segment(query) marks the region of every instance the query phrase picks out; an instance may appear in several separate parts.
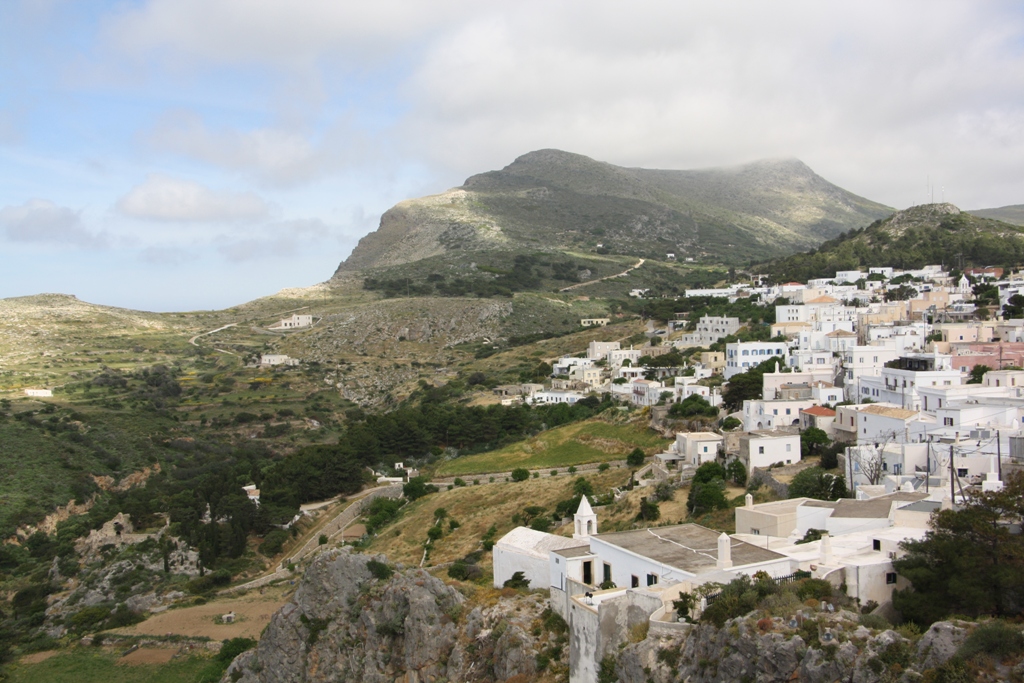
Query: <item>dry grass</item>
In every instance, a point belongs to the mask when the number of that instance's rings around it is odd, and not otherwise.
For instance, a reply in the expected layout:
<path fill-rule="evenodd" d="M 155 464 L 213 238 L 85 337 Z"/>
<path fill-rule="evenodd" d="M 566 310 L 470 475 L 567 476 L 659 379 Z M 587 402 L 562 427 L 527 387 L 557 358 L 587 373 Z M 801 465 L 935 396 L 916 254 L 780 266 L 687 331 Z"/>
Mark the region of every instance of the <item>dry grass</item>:
<path fill-rule="evenodd" d="M 572 497 L 572 484 L 575 478 L 545 476 L 516 483 L 487 483 L 439 492 L 408 504 L 396 522 L 382 530 L 369 546 L 368 552 L 380 552 L 386 554 L 390 560 L 413 566 L 419 566 L 428 529 L 434 522 L 436 509 L 444 507 L 449 518 L 459 521 L 460 527 L 450 532 L 445 521 L 445 535 L 434 543 L 428 564 L 437 564 L 458 559 L 480 547 L 480 540 L 492 525 L 497 526 L 496 540 L 514 527 L 512 517 L 525 507 L 533 505 L 543 506 L 549 515 L 559 501 Z M 603 473 L 588 474 L 587 478 L 599 494 L 628 481 L 629 473 L 625 468 L 613 468 Z M 566 535 L 572 532 L 568 526 L 555 531 Z"/>

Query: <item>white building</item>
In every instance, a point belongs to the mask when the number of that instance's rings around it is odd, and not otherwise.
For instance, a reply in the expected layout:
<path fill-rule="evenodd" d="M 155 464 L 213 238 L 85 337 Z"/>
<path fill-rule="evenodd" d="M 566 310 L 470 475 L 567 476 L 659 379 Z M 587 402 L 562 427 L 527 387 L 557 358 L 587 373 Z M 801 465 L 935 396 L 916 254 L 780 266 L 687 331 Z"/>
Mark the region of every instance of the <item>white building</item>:
<path fill-rule="evenodd" d="M 897 359 L 898 367 L 882 367 L 879 376 L 863 376 L 859 383 L 860 394 L 858 400 L 870 399 L 876 402 L 890 403 L 911 410 L 920 410 L 919 387 L 954 386 L 963 384 L 963 375 L 952 367 L 950 355 L 932 354 L 906 354 Z"/>
<path fill-rule="evenodd" d="M 743 406 L 743 431 L 774 429 L 781 427 L 800 426 L 800 411 L 815 405 L 815 401 L 809 398 L 799 399 L 745 400 Z"/>
<path fill-rule="evenodd" d="M 294 314 L 289 318 L 283 319 L 271 325 L 268 329 L 274 330 L 291 329 L 296 329 L 308 327 L 313 324 L 313 315 L 302 315 Z"/>
<path fill-rule="evenodd" d="M 520 526 L 513 529 L 496 542 L 493 549 L 493 586 L 502 587 L 505 581 L 510 580 L 515 572 L 521 571 L 532 589 L 547 588 L 550 578 L 549 560 L 551 551 L 587 545 L 578 540 L 543 532 Z"/>
<path fill-rule="evenodd" d="M 300 364 L 300 360 L 281 354 L 261 354 L 259 364 L 262 366 L 276 366 L 280 365 L 291 366 L 297 366 Z"/>
<path fill-rule="evenodd" d="M 673 450 L 678 459 L 689 465 L 697 466 L 716 459 L 724 440 L 722 435 L 710 432 L 678 432 L 676 436 L 676 441 L 673 446 Z M 660 459 L 667 460 L 659 455 Z"/>
<path fill-rule="evenodd" d="M 586 397 L 582 393 L 573 391 L 560 391 L 549 390 L 532 393 L 526 400 L 526 402 L 535 405 L 543 405 L 548 404 L 565 403 L 571 405 Z"/>
<path fill-rule="evenodd" d="M 773 357 L 778 357 L 785 363 L 786 356 L 788 351 L 788 345 L 783 342 L 734 342 L 726 345 L 726 367 L 724 373 L 726 379 L 746 371 Z"/>
<path fill-rule="evenodd" d="M 643 353 L 640 349 L 619 349 L 608 352 L 607 357 L 608 365 L 612 368 L 617 368 L 621 366 L 628 360 L 630 365 L 635 365 Z"/>
<path fill-rule="evenodd" d="M 680 344 L 686 346 L 706 346 L 714 343 L 727 336 L 735 334 L 741 327 L 739 319 L 734 317 L 708 316 L 702 316 L 693 332 L 683 335 Z"/>
<path fill-rule="evenodd" d="M 587 358 L 594 361 L 606 358 L 609 352 L 620 350 L 620 342 L 611 342 L 591 341 L 588 347 Z"/>
<path fill-rule="evenodd" d="M 39 398 L 44 397 L 53 397 L 52 390 L 48 389 L 25 389 L 24 392 L 26 396 Z"/>
<path fill-rule="evenodd" d="M 752 432 L 740 435 L 739 440 L 739 457 L 750 472 L 755 467 L 763 469 L 777 463 L 790 464 L 801 460 L 800 438 L 798 433 L 789 433 L 777 431 L 766 431 L 764 432 Z"/>

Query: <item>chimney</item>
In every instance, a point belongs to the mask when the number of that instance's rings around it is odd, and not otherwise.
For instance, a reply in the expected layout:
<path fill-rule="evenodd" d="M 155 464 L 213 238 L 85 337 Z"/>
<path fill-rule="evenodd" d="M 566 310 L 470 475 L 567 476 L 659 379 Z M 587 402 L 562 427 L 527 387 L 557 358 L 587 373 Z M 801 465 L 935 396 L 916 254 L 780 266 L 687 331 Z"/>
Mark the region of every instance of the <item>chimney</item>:
<path fill-rule="evenodd" d="M 820 543 L 820 563 L 827 566 L 833 564 L 833 556 L 830 536 L 826 534 L 822 536 Z"/>
<path fill-rule="evenodd" d="M 733 565 L 731 558 L 731 539 L 724 531 L 718 538 L 718 551 L 716 567 L 719 569 L 730 569 Z"/>
<path fill-rule="evenodd" d="M 753 508 L 753 496 L 748 492 L 745 496 L 745 508 Z"/>

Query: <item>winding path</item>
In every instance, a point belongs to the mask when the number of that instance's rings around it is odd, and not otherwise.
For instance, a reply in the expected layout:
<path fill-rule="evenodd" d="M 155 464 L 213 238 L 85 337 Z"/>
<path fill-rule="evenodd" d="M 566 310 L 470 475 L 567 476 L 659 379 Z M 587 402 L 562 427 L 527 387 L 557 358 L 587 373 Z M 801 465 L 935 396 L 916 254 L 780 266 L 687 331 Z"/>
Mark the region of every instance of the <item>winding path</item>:
<path fill-rule="evenodd" d="M 626 276 L 627 274 L 643 265 L 646 259 L 640 258 L 636 264 L 622 272 L 615 274 L 580 283 L 568 286 L 559 290 L 560 292 L 564 292 L 606 280 L 614 278 Z"/>

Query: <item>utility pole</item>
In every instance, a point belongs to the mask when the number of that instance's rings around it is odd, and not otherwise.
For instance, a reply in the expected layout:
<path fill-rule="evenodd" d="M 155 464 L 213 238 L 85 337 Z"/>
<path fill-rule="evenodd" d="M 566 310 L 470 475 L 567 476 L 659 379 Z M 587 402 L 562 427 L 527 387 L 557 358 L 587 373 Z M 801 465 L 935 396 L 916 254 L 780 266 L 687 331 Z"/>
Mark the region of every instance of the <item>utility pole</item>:
<path fill-rule="evenodd" d="M 1000 432 L 1001 431 L 997 430 L 997 465 L 998 477 L 1000 481 L 1002 481 L 1001 462 L 1001 445 Z"/>
<path fill-rule="evenodd" d="M 954 474 L 955 473 L 954 466 L 954 446 L 952 443 L 950 446 L 949 458 L 950 464 L 950 482 L 951 504 L 955 503 L 955 497 Z"/>
<path fill-rule="evenodd" d="M 932 447 L 931 441 L 928 441 L 926 455 L 926 493 L 930 492 L 930 455 Z"/>

